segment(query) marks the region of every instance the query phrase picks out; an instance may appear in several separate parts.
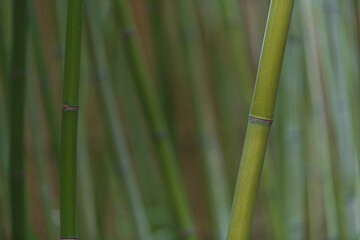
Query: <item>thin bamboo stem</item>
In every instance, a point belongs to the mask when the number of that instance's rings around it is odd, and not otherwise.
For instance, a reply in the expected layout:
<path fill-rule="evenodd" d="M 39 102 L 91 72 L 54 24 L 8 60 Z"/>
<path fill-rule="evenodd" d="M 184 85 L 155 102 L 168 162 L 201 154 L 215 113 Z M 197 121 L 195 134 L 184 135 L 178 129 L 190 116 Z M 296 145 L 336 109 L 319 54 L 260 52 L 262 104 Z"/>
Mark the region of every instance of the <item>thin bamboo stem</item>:
<path fill-rule="evenodd" d="M 10 128 L 10 169 L 9 173 L 10 181 L 11 220 L 12 226 L 12 239 L 17 240 L 21 240 L 26 239 L 26 221 L 25 198 L 25 189 L 24 178 L 25 174 L 24 167 L 24 153 L 25 149 L 24 142 L 24 117 L 25 87 L 26 80 L 25 69 L 26 43 L 27 36 L 28 22 L 27 0 L 17 0 L 13 2 L 13 30 L 12 47 L 9 76 L 10 92 L 9 99 L 10 109 L 10 118 L 9 122 Z"/>
<path fill-rule="evenodd" d="M 293 6 L 293 0 L 272 0 L 270 5 L 268 18 L 256 83 L 252 102 L 246 136 L 239 170 L 237 183 L 232 207 L 230 224 L 227 239 L 231 240 L 236 239 L 248 239 L 250 234 L 250 228 L 255 199 L 266 149 L 268 136 L 273 117 L 275 107 L 276 93 L 286 42 Z"/>
<path fill-rule="evenodd" d="M 77 224 L 77 186 L 76 182 L 77 138 L 78 114 L 79 84 L 81 41 L 82 15 L 83 9 L 83 0 L 68 1 L 67 23 L 66 38 L 65 61 L 63 96 L 63 104 L 61 136 L 61 166 L 60 189 L 60 238 L 63 239 L 69 238 L 78 239 Z"/>

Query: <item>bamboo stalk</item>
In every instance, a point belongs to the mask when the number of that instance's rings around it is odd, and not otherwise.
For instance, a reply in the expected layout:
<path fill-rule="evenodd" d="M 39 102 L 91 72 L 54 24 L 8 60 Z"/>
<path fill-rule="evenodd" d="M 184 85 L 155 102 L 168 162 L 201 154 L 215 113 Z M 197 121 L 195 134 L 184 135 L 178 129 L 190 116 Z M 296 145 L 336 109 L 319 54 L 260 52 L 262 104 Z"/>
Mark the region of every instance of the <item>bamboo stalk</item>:
<path fill-rule="evenodd" d="M 116 5 L 115 8 L 117 21 L 120 25 L 124 35 L 124 52 L 129 62 L 129 66 L 137 88 L 149 127 L 154 135 L 154 143 L 160 163 L 161 169 L 168 193 L 177 224 L 178 234 L 185 239 L 196 239 L 189 207 L 187 202 L 185 189 L 181 181 L 180 173 L 176 163 L 176 155 L 171 140 L 163 111 L 159 100 L 152 85 L 150 76 L 144 61 L 142 57 L 138 40 L 134 35 L 134 26 L 132 21 L 130 9 L 126 0 L 115 0 Z"/>
<path fill-rule="evenodd" d="M 152 35 L 154 46 L 155 51 L 156 71 L 157 84 L 159 91 L 160 100 L 163 107 L 166 119 L 168 125 L 170 130 L 175 129 L 172 127 L 174 123 L 173 117 L 174 113 L 173 114 L 172 106 L 174 101 L 173 97 L 171 71 L 173 67 L 171 62 L 168 57 L 169 53 L 168 51 L 164 51 L 164 49 L 169 49 L 169 44 L 166 40 L 166 36 L 164 16 L 164 9 L 165 5 L 162 1 L 156 0 L 150 0 L 149 3 L 151 25 L 152 29 Z M 171 132 L 173 138 L 173 132 Z"/>
<path fill-rule="evenodd" d="M 249 117 L 249 121 L 241 160 L 231 214 L 230 224 L 227 239 L 248 239 L 249 237 L 252 216 L 256 194 L 267 143 L 268 136 L 274 112 L 277 86 L 281 68 L 292 10 L 294 0 L 272 0 L 270 5 L 268 19 L 266 29 L 255 88 Z"/>
<path fill-rule="evenodd" d="M 65 62 L 62 115 L 61 140 L 61 166 L 60 189 L 60 239 L 78 239 L 77 224 L 77 209 L 76 205 L 77 199 L 76 169 L 77 151 L 78 102 L 79 94 L 79 84 L 81 41 L 82 15 L 83 8 L 83 0 L 77 1 L 68 1 L 66 38 Z"/>
<path fill-rule="evenodd" d="M 26 239 L 26 211 L 25 207 L 24 160 L 24 114 L 25 92 L 25 85 L 26 81 L 25 68 L 26 44 L 28 24 L 27 0 L 17 0 L 13 2 L 13 30 L 12 47 L 9 76 L 10 92 L 9 99 L 10 109 L 10 118 L 9 122 L 10 128 L 10 169 L 9 173 L 10 181 L 11 220 L 12 226 L 12 239 L 17 240 Z"/>

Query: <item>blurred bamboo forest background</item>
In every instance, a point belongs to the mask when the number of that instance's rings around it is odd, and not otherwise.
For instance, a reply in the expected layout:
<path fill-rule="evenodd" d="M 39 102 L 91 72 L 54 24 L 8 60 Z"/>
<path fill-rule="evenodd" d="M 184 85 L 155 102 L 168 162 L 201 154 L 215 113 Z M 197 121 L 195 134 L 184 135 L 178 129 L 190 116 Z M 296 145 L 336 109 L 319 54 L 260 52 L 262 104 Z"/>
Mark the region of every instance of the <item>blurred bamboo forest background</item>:
<path fill-rule="evenodd" d="M 179 232 L 180 219 L 186 219 L 174 206 L 175 196 L 181 195 L 190 209 L 190 219 L 185 225 L 194 231 L 199 239 L 224 239 L 227 231 L 232 198 L 237 174 L 269 5 L 269 0 L 168 0 L 85 0 L 82 36 L 78 154 L 78 221 L 80 238 L 89 240 L 108 239 L 178 239 L 189 232 Z M 360 74 L 359 70 L 360 36 L 360 8 L 358 0 L 296 0 L 295 4 L 278 92 L 276 113 L 262 174 L 252 226 L 251 239 L 360 239 L 360 177 L 359 173 L 360 113 Z M 28 2 L 28 28 L 23 32 L 26 41 L 25 128 L 25 172 L 26 234 L 29 239 L 56 239 L 59 234 L 59 193 L 60 125 L 67 0 L 35 0 Z M 9 91 L 10 59 L 12 46 L 13 0 L 0 0 L 0 240 L 11 239 L 11 208 L 9 183 L 13 174 L 9 170 L 10 101 L 18 98 Z M 175 168 L 169 167 L 157 149 L 166 141 L 175 151 Z M 184 189 L 170 189 L 178 176 Z M 155 122 L 149 119 L 158 114 L 163 115 L 166 121 Z M 158 100 L 162 108 L 150 109 L 145 105 L 153 106 Z M 155 91 L 156 100 L 150 99 L 148 93 Z M 147 87 L 141 89 L 141 80 Z"/>

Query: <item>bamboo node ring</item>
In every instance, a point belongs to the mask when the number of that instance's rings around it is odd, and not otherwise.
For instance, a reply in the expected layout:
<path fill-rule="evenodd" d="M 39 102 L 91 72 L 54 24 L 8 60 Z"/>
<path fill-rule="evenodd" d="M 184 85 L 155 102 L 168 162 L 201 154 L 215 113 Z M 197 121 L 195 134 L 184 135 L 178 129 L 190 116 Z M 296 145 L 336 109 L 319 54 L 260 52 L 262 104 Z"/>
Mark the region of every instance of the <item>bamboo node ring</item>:
<path fill-rule="evenodd" d="M 272 119 L 266 119 L 253 116 L 250 115 L 249 117 L 249 121 L 252 123 L 256 123 L 261 124 L 268 126 L 271 126 L 273 121 Z"/>
<path fill-rule="evenodd" d="M 65 112 L 72 111 L 78 111 L 80 107 L 77 105 L 72 105 L 64 104 L 61 106 L 61 110 Z"/>

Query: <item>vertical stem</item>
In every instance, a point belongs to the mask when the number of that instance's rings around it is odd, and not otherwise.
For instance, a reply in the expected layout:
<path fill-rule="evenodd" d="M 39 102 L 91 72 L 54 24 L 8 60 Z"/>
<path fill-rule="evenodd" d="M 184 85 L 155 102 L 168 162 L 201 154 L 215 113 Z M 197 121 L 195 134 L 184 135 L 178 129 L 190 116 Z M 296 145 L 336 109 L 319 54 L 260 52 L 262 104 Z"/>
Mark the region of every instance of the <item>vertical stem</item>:
<path fill-rule="evenodd" d="M 77 149 L 77 133 L 78 113 L 79 83 L 80 63 L 82 18 L 83 8 L 83 0 L 73 0 L 68 2 L 68 8 L 66 38 L 65 63 L 63 97 L 61 139 L 61 161 L 60 210 L 60 239 L 78 239 L 77 227 L 76 188 L 76 171 Z"/>
<path fill-rule="evenodd" d="M 276 93 L 286 42 L 292 12 L 293 0 L 272 0 L 270 7 L 266 29 L 256 82 L 249 119 L 242 157 L 238 175 L 231 214 L 230 224 L 227 238 L 231 240 L 236 239 L 248 239 L 250 234 L 250 229 L 252 216 L 256 194 L 267 143 L 268 136 L 273 117 L 275 107 Z"/>
<path fill-rule="evenodd" d="M 28 19 L 27 4 L 27 0 L 15 0 L 13 3 L 13 41 L 10 65 L 10 73 L 9 77 L 10 91 L 10 109 L 10 170 L 9 174 L 10 180 L 10 196 L 11 204 L 12 226 L 12 239 L 17 240 L 21 240 L 26 239 L 26 229 L 25 198 L 24 175 L 24 117 L 25 83 L 26 82 L 25 71 L 26 42 Z"/>

